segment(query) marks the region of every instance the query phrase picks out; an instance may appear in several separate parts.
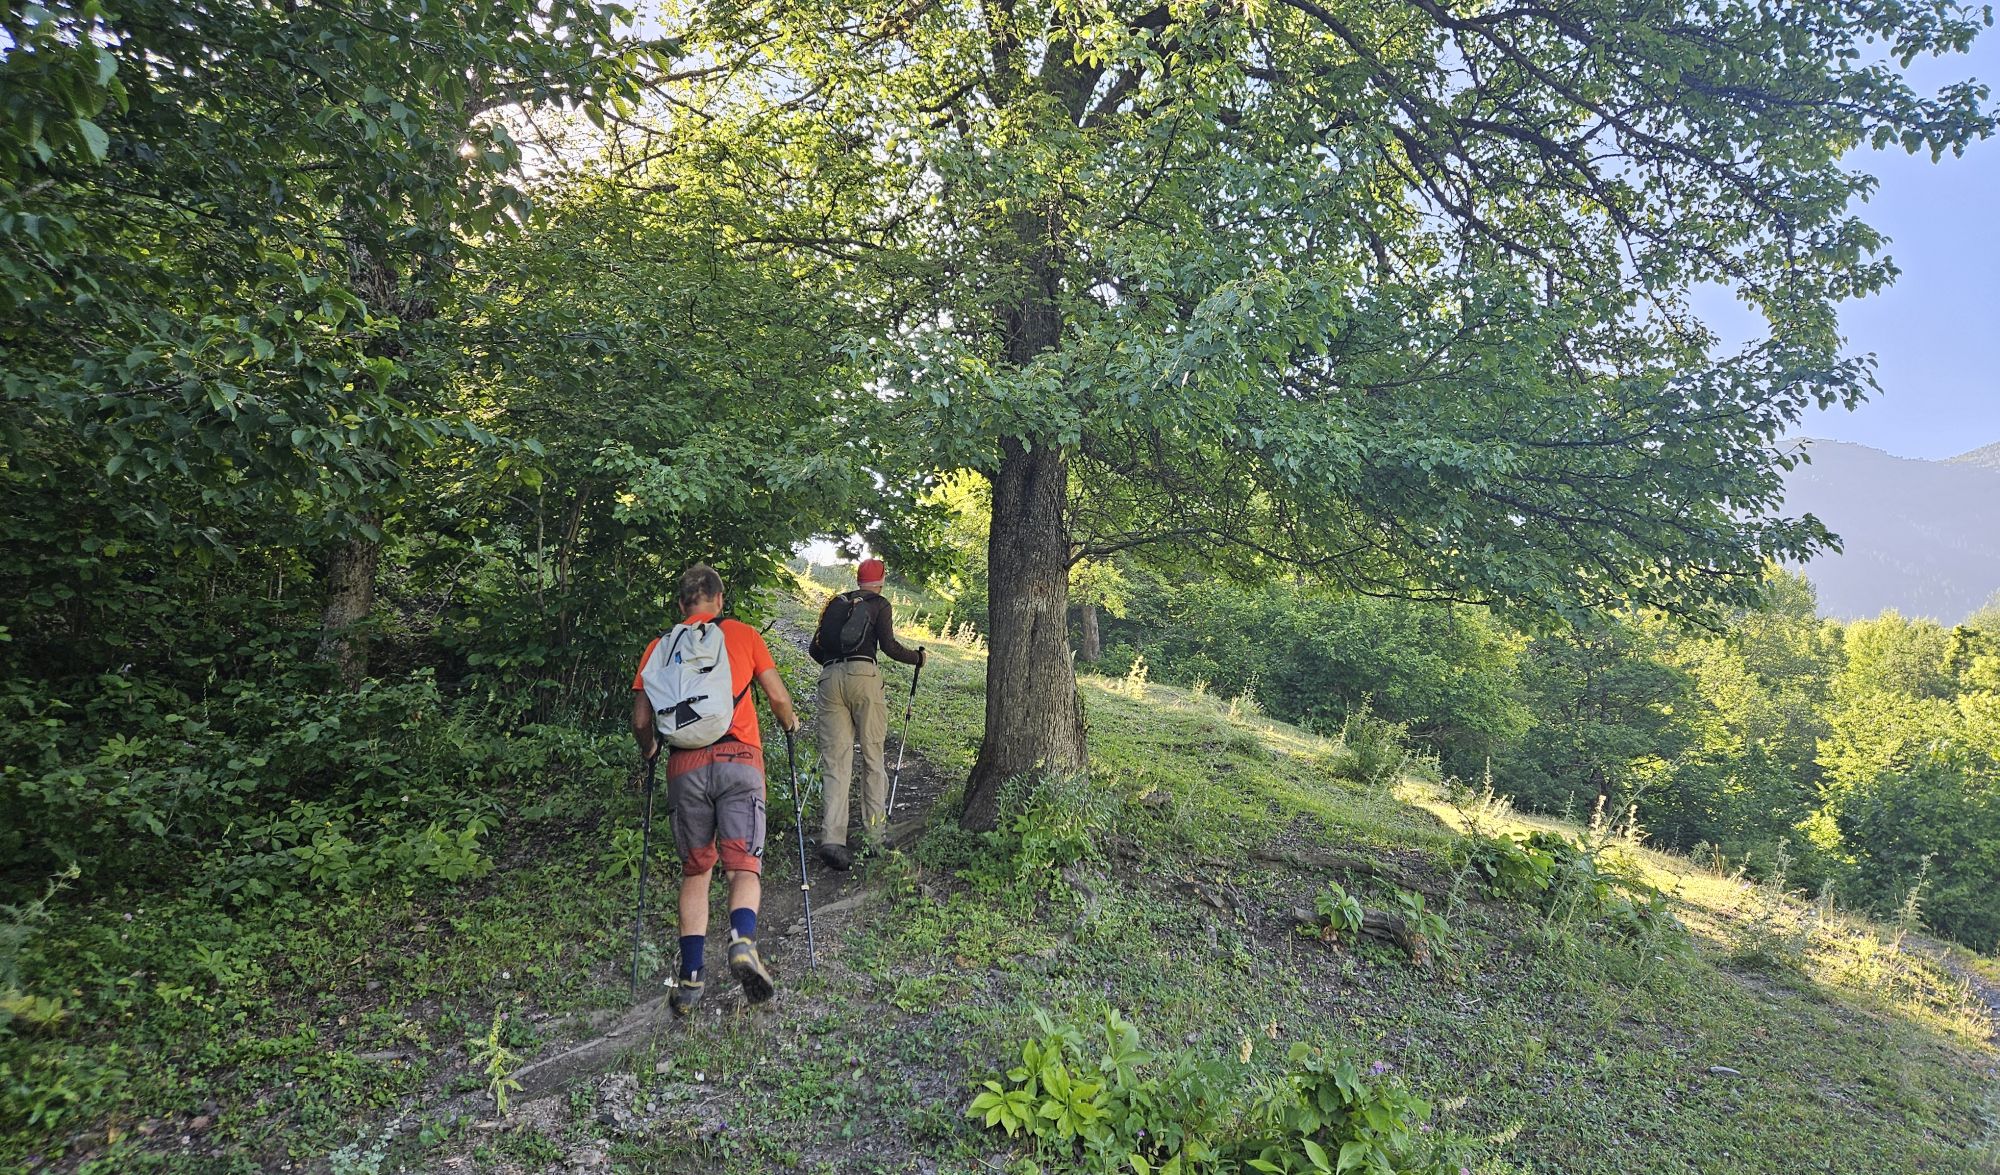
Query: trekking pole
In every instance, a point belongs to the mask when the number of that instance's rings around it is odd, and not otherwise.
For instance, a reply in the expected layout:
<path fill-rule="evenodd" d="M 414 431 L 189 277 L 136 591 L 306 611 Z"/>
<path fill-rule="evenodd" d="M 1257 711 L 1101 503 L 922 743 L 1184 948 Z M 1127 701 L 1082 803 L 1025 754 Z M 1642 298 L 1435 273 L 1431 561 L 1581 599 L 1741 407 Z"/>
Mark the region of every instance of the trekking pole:
<path fill-rule="evenodd" d="M 791 788 L 795 803 L 795 828 L 801 866 L 801 887 L 809 954 L 809 965 L 816 970 L 816 946 L 813 929 L 810 893 L 811 889 L 803 827 L 804 809 L 797 768 L 794 733 L 788 729 L 785 734 L 790 770 Z"/>
<path fill-rule="evenodd" d="M 920 646 L 920 661 L 913 669 L 911 690 L 907 700 L 897 758 L 892 779 L 885 818 L 894 814 L 896 793 L 907 745 L 907 737 L 914 701 L 926 651 Z"/>
<path fill-rule="evenodd" d="M 657 762 L 661 748 L 656 743 L 654 755 L 647 759 L 644 793 L 644 814 L 642 824 L 642 848 L 638 877 L 638 895 L 634 927 L 634 943 L 631 967 L 631 997 L 636 1001 L 640 955 L 643 938 L 643 920 L 650 845 L 650 834 Z"/>

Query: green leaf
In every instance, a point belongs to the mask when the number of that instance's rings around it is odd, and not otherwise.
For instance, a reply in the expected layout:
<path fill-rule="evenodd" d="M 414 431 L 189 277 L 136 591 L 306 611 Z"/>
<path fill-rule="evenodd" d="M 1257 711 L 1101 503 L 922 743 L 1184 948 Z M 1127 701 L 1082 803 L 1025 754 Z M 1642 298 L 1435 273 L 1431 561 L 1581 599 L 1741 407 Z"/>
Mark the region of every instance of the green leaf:
<path fill-rule="evenodd" d="M 75 126 L 91 158 L 97 162 L 103 162 L 108 154 L 109 136 L 105 131 L 89 118 L 80 117 L 75 120 Z"/>
<path fill-rule="evenodd" d="M 1331 1170 L 1329 1158 L 1324 1148 L 1310 1138 L 1302 1138 L 1301 1144 L 1308 1157 L 1319 1172 L 1327 1172 Z"/>

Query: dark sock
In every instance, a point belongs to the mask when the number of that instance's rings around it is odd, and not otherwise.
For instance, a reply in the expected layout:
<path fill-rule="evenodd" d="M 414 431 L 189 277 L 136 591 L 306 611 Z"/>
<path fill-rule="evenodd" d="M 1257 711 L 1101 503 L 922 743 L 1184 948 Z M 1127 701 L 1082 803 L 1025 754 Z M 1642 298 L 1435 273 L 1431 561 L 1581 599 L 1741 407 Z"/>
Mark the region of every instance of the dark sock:
<path fill-rule="evenodd" d="M 744 907 L 733 909 L 730 914 L 731 926 L 737 937 L 751 939 L 755 938 L 757 914 L 753 908 Z"/>
<path fill-rule="evenodd" d="M 702 968 L 704 960 L 705 936 L 695 935 L 684 935 L 679 937 L 680 962 L 680 975 L 684 978 L 695 977 Z"/>

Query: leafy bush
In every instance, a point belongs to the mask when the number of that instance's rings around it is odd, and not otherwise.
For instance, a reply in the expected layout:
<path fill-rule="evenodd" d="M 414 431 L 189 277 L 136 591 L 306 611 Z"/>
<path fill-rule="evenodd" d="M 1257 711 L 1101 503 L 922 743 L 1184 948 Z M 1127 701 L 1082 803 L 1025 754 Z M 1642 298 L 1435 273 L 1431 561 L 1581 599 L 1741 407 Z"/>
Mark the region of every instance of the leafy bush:
<path fill-rule="evenodd" d="M 1346 760 L 1341 766 L 1342 773 L 1369 787 L 1380 787 L 1391 783 L 1404 768 L 1409 758 L 1406 742 L 1408 735 L 1408 724 L 1386 720 L 1374 713 L 1371 700 L 1364 697 L 1358 707 L 1348 713 L 1342 722 L 1338 739 Z"/>
<path fill-rule="evenodd" d="M 1118 795 L 1083 774 L 1067 775 L 1027 774 L 1009 782 L 1000 810 L 1013 813 L 1001 829 L 985 835 L 986 852 L 972 863 L 974 876 L 1002 886 L 1040 888 L 1057 876 L 1063 867 L 1085 860 L 1102 860 L 1104 840 L 1112 831 L 1123 805 Z"/>
<path fill-rule="evenodd" d="M 1174 1175 L 1247 1170 L 1277 1175 L 1326 1175 L 1349 1171 L 1404 1175 L 1441 1175 L 1461 1171 L 1455 1142 L 1430 1129 L 1430 1106 L 1391 1076 L 1385 1062 L 1363 1067 L 1350 1054 L 1294 1043 L 1279 1071 L 1258 1076 L 1243 1065 L 1195 1061 L 1183 1053 L 1162 1057 L 1144 1051 L 1138 1030 L 1112 1009 L 1092 1034 L 1036 1011 L 1040 1035 L 1023 1043 L 1020 1062 L 1001 1078 L 984 1082 L 967 1112 L 988 1127 L 1033 1140 L 1037 1158 L 1049 1169 L 1139 1175 Z"/>
<path fill-rule="evenodd" d="M 1629 864 L 1618 860 L 1609 846 L 1590 847 L 1582 842 L 1550 832 L 1540 831 L 1524 835 L 1479 836 L 1468 838 L 1464 861 L 1492 897 L 1536 906 L 1552 916 L 1580 916 L 1596 922 L 1619 938 L 1644 938 L 1679 927 L 1665 895 L 1639 877 Z"/>
<path fill-rule="evenodd" d="M 1205 581 L 1184 585 L 1135 581 L 1126 617 L 1105 620 L 1105 654 L 1095 669 L 1109 675 L 1122 674 L 1143 647 L 1154 680 L 1188 685 L 1204 681 L 1217 698 L 1237 698 L 1236 713 L 1255 710 L 1332 736 L 1357 713 L 1405 726 L 1410 739 L 1438 751 L 1448 770 L 1469 776 L 1488 755 L 1505 754 L 1533 721 L 1519 693 L 1518 644 L 1485 609 L 1345 596 L 1291 583 L 1250 589 Z"/>
<path fill-rule="evenodd" d="M 35 995 L 29 992 L 21 963 L 22 949 L 47 921 L 49 902 L 76 877 L 73 866 L 52 879 L 43 893 L 33 900 L 18 906 L 0 906 L 0 1034 L 12 1031 L 16 1020 L 33 1029 L 53 1025 L 67 1014 L 61 998 Z"/>
<path fill-rule="evenodd" d="M 1327 888 L 1315 896 L 1315 906 L 1318 913 L 1327 920 L 1327 929 L 1334 934 L 1353 933 L 1359 931 L 1363 923 L 1364 911 L 1358 898 L 1347 893 L 1345 889 L 1337 883 L 1329 882 Z"/>
<path fill-rule="evenodd" d="M 238 906 L 293 889 L 351 890 L 388 880 L 449 883 L 484 875 L 493 865 L 486 845 L 504 810 L 499 797 L 515 785 L 544 785 L 552 775 L 602 768 L 611 760 L 602 738 L 563 726 L 519 726 L 506 711 L 445 698 L 427 670 L 396 682 L 369 682 L 353 693 L 288 693 L 247 683 L 227 684 L 207 700 L 190 699 L 142 680 L 105 675 L 97 699 L 78 706 L 18 688 L 0 696 L 19 721 L 0 724 L 0 829 L 37 829 L 45 866 L 75 866 L 87 888 L 114 884 L 169 885 Z"/>
<path fill-rule="evenodd" d="M 1439 943 L 1449 932 L 1449 927 L 1443 916 L 1427 909 L 1425 899 L 1421 893 L 1399 889 L 1395 892 L 1394 899 L 1399 912 L 1413 933 L 1427 943 Z"/>

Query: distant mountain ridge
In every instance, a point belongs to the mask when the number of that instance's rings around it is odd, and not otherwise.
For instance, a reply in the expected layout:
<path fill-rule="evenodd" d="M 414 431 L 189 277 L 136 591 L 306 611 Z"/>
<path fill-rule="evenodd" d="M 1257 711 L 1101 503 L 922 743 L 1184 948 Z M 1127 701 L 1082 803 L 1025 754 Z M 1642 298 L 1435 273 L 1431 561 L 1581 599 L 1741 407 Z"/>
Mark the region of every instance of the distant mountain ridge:
<path fill-rule="evenodd" d="M 1842 552 L 1819 555 L 1802 569 L 1816 587 L 1822 615 L 1843 619 L 1873 616 L 1888 608 L 1954 625 L 2000 590 L 2000 442 L 1942 461 L 1901 458 L 1864 445 L 1826 440 L 1803 441 L 1811 461 L 1786 474 L 1786 514 L 1813 514 L 1844 541 Z"/>
<path fill-rule="evenodd" d="M 2000 470 L 2000 441 L 1948 459 L 1950 464 L 1964 464 Z"/>

